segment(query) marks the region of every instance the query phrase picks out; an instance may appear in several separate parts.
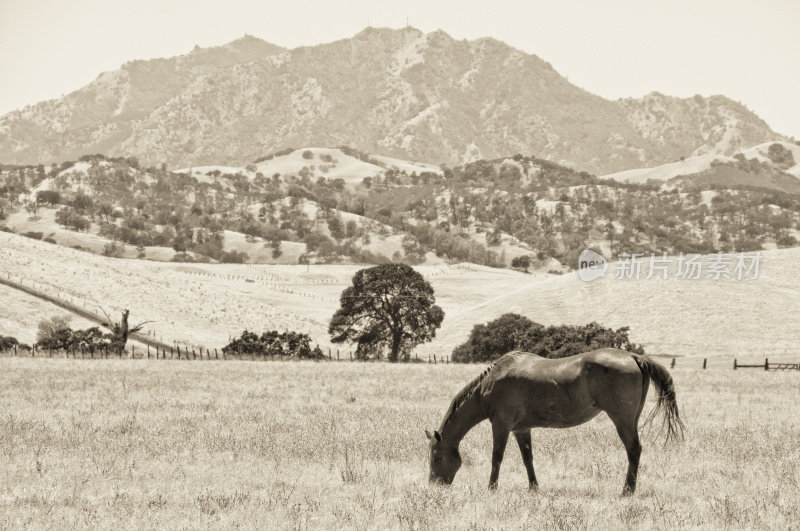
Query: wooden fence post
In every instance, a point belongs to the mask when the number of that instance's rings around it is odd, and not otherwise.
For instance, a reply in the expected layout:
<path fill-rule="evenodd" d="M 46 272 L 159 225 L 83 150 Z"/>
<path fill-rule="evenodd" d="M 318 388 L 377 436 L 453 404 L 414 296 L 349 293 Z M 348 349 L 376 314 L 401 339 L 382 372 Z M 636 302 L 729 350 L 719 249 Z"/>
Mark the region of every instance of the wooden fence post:
<path fill-rule="evenodd" d="M 765 371 L 768 371 L 769 369 L 769 365 L 768 358 L 765 358 L 765 362 L 764 367 Z"/>
<path fill-rule="evenodd" d="M 216 346 L 214 350 L 215 355 L 215 359 L 218 360 L 219 360 L 219 357 L 218 352 Z"/>
<path fill-rule="evenodd" d="M 14 355 L 16 358 L 17 354 L 17 345 L 14 345 Z"/>
<path fill-rule="evenodd" d="M 708 359 L 704 358 L 703 363 L 703 369 L 705 370 L 707 366 L 707 360 Z"/>
<path fill-rule="evenodd" d="M 675 358 L 672 358 L 671 363 L 671 368 L 674 368 L 676 363 Z"/>
<path fill-rule="evenodd" d="M 736 370 L 737 370 L 737 360 L 735 357 L 734 362 L 733 369 Z"/>

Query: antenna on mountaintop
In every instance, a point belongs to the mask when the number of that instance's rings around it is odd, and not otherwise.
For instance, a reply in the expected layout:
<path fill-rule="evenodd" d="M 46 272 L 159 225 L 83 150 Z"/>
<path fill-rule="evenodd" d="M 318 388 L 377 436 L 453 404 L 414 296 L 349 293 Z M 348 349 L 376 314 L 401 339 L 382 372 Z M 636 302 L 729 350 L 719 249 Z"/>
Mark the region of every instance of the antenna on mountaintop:
<path fill-rule="evenodd" d="M 409 28 L 410 26 L 409 22 L 409 18 L 407 16 L 406 19 L 406 28 Z"/>

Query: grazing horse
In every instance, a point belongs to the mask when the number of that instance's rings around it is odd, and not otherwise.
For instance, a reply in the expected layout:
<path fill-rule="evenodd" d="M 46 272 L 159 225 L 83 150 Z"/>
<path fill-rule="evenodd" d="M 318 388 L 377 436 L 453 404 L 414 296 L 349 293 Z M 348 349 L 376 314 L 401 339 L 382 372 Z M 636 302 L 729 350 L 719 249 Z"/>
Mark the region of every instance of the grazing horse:
<path fill-rule="evenodd" d="M 515 435 L 527 473 L 530 489 L 538 486 L 532 462 L 531 427 L 567 428 L 583 424 L 604 410 L 613 422 L 627 452 L 628 468 L 622 495 L 629 495 L 635 491 L 641 448 L 638 432 L 638 423 L 651 381 L 659 393 L 656 406 L 644 423 L 650 422 L 658 411 L 663 411 L 667 441 L 682 437 L 683 425 L 679 415 L 672 378 L 664 367 L 649 358 L 618 349 L 601 349 L 561 359 L 547 359 L 531 353 L 515 351 L 501 357 L 459 392 L 453 400 L 438 431 L 426 433 L 430 442 L 430 481 L 451 484 L 461 464 L 459 443 L 469 430 L 487 418 L 491 421 L 493 440 L 492 463 L 489 487 L 496 488 L 501 463 L 510 432 Z"/>

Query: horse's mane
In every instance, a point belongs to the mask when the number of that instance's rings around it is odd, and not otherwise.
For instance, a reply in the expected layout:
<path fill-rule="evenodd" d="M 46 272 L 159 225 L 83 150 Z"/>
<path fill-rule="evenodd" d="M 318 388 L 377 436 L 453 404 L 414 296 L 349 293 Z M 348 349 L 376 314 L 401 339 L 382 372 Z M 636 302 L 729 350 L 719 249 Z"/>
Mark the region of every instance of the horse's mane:
<path fill-rule="evenodd" d="M 479 375 L 471 381 L 461 390 L 457 394 L 453 399 L 443 422 L 442 427 L 446 426 L 453 418 L 454 415 L 458 410 L 475 392 L 483 381 L 499 363 L 500 361 L 516 354 L 518 352 L 511 352 L 494 361 Z"/>

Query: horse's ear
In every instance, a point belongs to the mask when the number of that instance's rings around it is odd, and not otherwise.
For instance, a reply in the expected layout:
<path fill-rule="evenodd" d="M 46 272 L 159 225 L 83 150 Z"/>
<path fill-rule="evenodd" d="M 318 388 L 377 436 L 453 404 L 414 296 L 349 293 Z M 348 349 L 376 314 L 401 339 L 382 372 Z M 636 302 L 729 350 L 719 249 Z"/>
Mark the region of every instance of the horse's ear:
<path fill-rule="evenodd" d="M 426 435 L 429 440 L 435 439 L 438 442 L 442 441 L 440 433 L 437 430 L 432 433 L 426 429 L 425 432 Z"/>

